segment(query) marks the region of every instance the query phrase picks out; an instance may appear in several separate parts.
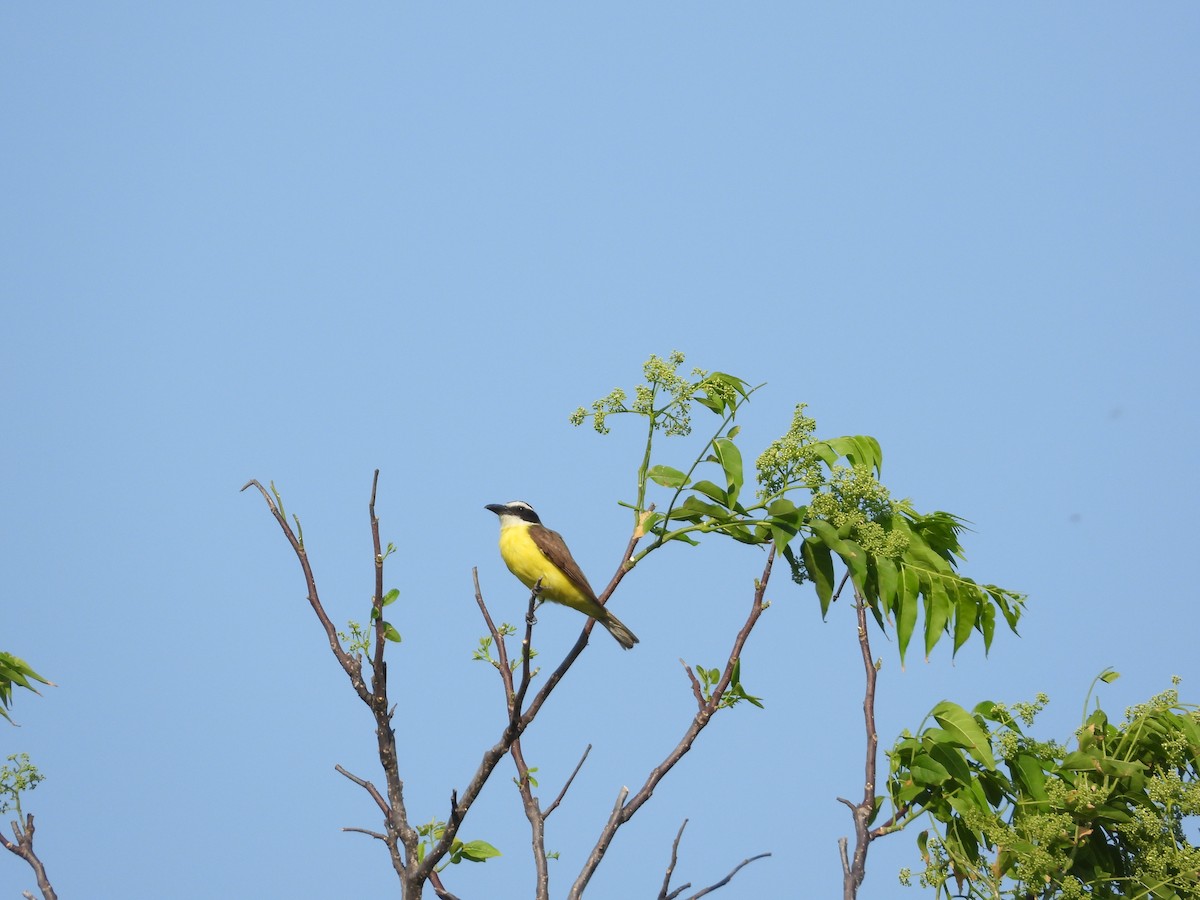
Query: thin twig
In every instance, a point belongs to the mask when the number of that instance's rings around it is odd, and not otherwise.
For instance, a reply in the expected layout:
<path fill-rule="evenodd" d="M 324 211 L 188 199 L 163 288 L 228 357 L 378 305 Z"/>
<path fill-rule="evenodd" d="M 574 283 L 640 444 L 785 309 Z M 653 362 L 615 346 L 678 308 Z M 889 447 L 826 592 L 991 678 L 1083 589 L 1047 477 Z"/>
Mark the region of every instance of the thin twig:
<path fill-rule="evenodd" d="M 330 649 L 351 680 L 352 685 L 364 703 L 371 704 L 371 696 L 361 675 L 361 666 L 356 659 L 345 651 L 337 636 L 336 628 L 326 613 L 320 600 L 314 575 L 303 544 L 272 497 L 259 481 L 252 479 L 242 487 L 242 492 L 253 486 L 259 490 L 293 550 L 300 564 L 308 591 L 307 598 L 317 616 L 329 642 Z"/>
<path fill-rule="evenodd" d="M 532 589 L 527 610 L 525 635 L 522 645 L 522 680 L 513 700 L 512 711 L 512 723 L 520 718 L 522 707 L 531 679 L 532 637 L 533 626 L 536 622 L 535 612 L 539 603 L 541 587 L 541 578 L 539 578 Z"/>
<path fill-rule="evenodd" d="M 374 800 L 386 817 L 391 813 L 387 803 L 378 790 L 372 783 L 356 776 L 346 770 L 340 765 L 335 765 L 335 770 L 356 784 L 365 789 Z"/>
<path fill-rule="evenodd" d="M 677 863 L 679 846 L 685 828 L 689 820 L 685 818 L 682 823 L 673 842 L 671 851 L 670 860 L 665 873 L 658 900 L 672 900 L 683 890 L 690 886 L 689 882 L 674 892 L 668 893 L 670 889 L 670 881 Z"/>
<path fill-rule="evenodd" d="M 687 900 L 695 900 L 720 888 L 728 884 L 732 879 L 742 868 L 755 861 L 765 858 L 770 857 L 772 853 L 766 852 L 745 859 L 740 863 L 727 875 L 719 881 L 691 895 Z"/>
<path fill-rule="evenodd" d="M 545 811 L 542 818 L 548 818 L 551 813 L 558 807 L 587 758 L 593 746 L 589 742 L 580 760 L 555 799 Z"/>
<path fill-rule="evenodd" d="M 507 707 L 511 724 L 514 707 L 514 694 L 511 669 L 508 662 L 507 650 L 504 637 L 496 626 L 484 601 L 478 577 L 477 567 L 472 569 L 473 582 L 476 600 L 497 650 L 498 659 L 496 665 L 504 687 Z"/>
<path fill-rule="evenodd" d="M 690 681 L 693 693 L 699 709 L 703 709 L 705 702 L 703 698 L 700 684 L 692 668 L 681 657 L 679 661 L 687 674 Z"/>
<path fill-rule="evenodd" d="M 756 584 L 749 613 L 745 622 L 735 638 L 720 679 L 714 687 L 707 702 L 698 711 L 678 744 L 659 765 L 652 769 L 641 789 L 626 803 L 624 799 L 628 794 L 628 788 L 623 788 L 621 796 L 568 895 L 568 900 L 578 900 L 607 851 L 619 828 L 633 816 L 650 797 L 663 778 L 691 748 L 695 740 L 720 707 L 722 699 L 731 682 L 734 669 L 740 659 L 745 643 L 765 608 L 764 598 L 775 558 L 775 549 L 773 544 L 768 553 L 762 574 Z"/>
<path fill-rule="evenodd" d="M 359 833 L 364 834 L 384 842 L 387 843 L 387 835 L 360 827 L 345 826 L 341 830 L 348 833 Z"/>

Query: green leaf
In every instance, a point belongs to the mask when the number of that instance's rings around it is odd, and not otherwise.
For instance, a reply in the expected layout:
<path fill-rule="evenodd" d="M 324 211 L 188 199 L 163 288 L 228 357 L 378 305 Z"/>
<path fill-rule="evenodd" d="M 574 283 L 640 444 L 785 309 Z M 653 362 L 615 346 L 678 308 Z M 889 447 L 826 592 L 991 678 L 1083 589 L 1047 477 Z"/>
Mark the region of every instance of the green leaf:
<path fill-rule="evenodd" d="M 896 609 L 897 596 L 899 585 L 899 574 L 895 564 L 891 559 L 884 557 L 879 557 L 874 559 L 880 604 L 889 615 Z"/>
<path fill-rule="evenodd" d="M 918 784 L 933 786 L 941 785 L 951 778 L 949 771 L 929 754 L 918 754 L 909 767 L 909 772 L 914 781 Z"/>
<path fill-rule="evenodd" d="M 699 546 L 699 541 L 693 538 L 688 534 L 674 534 L 669 539 L 682 542 L 692 546 Z"/>
<path fill-rule="evenodd" d="M 687 474 L 668 466 L 657 465 L 647 471 L 647 477 L 659 485 L 670 488 L 678 488 L 686 486 L 688 482 Z"/>
<path fill-rule="evenodd" d="M 990 748 L 987 733 L 970 713 L 949 700 L 938 703 L 931 712 L 932 716 L 951 737 L 956 744 L 965 748 L 967 752 L 990 771 L 996 769 L 996 762 Z"/>
<path fill-rule="evenodd" d="M 960 589 L 956 600 L 954 634 L 954 654 L 963 645 L 970 636 L 979 615 L 979 602 L 972 586 L 963 586 L 964 589 Z"/>
<path fill-rule="evenodd" d="M 713 447 L 726 478 L 728 495 L 731 501 L 736 501 L 743 484 L 743 464 L 740 451 L 732 441 L 726 438 L 716 438 L 713 442 Z"/>
<path fill-rule="evenodd" d="M 703 480 L 691 485 L 691 489 L 700 493 L 716 501 L 726 508 L 731 506 L 730 498 L 726 491 L 718 486 L 707 480 Z"/>
<path fill-rule="evenodd" d="M 981 611 L 981 629 L 984 641 L 985 649 L 985 653 L 990 650 L 995 630 L 995 608 L 992 604 L 984 602 Z"/>
<path fill-rule="evenodd" d="M 864 466 L 870 468 L 877 478 L 881 475 L 882 455 L 881 447 L 875 438 L 864 435 L 844 436 L 814 443 L 813 449 L 829 467 L 833 466 L 838 458 L 845 457 L 852 466 Z"/>
<path fill-rule="evenodd" d="M 803 506 L 797 507 L 792 501 L 785 498 L 779 498 L 768 504 L 767 511 L 770 516 L 798 527 L 803 524 L 804 517 L 807 513 L 807 507 Z"/>
<path fill-rule="evenodd" d="M 701 518 L 705 517 L 723 519 L 727 517 L 727 511 L 721 507 L 704 501 L 693 495 L 689 495 L 684 500 L 680 508 L 687 516 L 696 515 Z M 671 519 L 682 517 L 672 513 Z"/>
<path fill-rule="evenodd" d="M 942 579 L 934 577 L 930 582 L 929 590 L 925 594 L 925 610 L 926 614 L 925 629 L 925 654 L 927 659 L 943 633 L 950 614 L 950 602 Z"/>
<path fill-rule="evenodd" d="M 823 619 L 827 613 L 833 593 L 835 573 L 830 550 L 818 539 L 811 537 L 804 539 L 801 545 L 802 556 L 807 573 L 814 583 L 820 604 Z"/>
<path fill-rule="evenodd" d="M 930 740 L 926 742 L 928 755 L 939 763 L 947 772 L 951 779 L 961 786 L 968 784 L 972 778 L 971 769 L 965 758 L 961 749 L 953 745 Z"/>
<path fill-rule="evenodd" d="M 462 844 L 460 849 L 462 858 L 469 861 L 476 862 L 483 862 L 490 858 L 497 857 L 502 855 L 500 851 L 485 841 L 479 840 L 475 840 Z"/>
<path fill-rule="evenodd" d="M 1130 778 L 1142 775 L 1147 771 L 1144 763 L 1137 761 L 1129 761 L 1117 759 L 1109 756 L 1099 756 L 1098 761 L 1099 767 L 1102 774 L 1121 778 Z"/>
<path fill-rule="evenodd" d="M 1065 756 L 1058 766 L 1059 770 L 1070 771 L 1099 772 L 1100 768 L 1097 751 L 1074 751 Z"/>
<path fill-rule="evenodd" d="M 797 530 L 781 520 L 772 518 L 768 522 L 770 530 L 770 536 L 775 545 L 776 552 L 782 552 L 784 549 L 796 535 Z"/>
<path fill-rule="evenodd" d="M 922 578 L 914 571 L 906 567 L 901 569 L 900 588 L 897 595 L 896 616 L 897 643 L 902 667 L 904 663 L 905 653 L 915 627 Z"/>
<path fill-rule="evenodd" d="M 386 621 L 383 624 L 385 638 L 389 641 L 399 643 L 402 641 L 402 637 L 395 627 Z"/>
<path fill-rule="evenodd" d="M 395 602 L 398 598 L 400 593 L 399 590 L 394 588 L 385 594 L 382 601 L 382 606 L 387 606 Z"/>
<path fill-rule="evenodd" d="M 1021 752 L 1008 761 L 1008 766 L 1015 782 L 1020 786 L 1025 793 L 1040 803 L 1047 801 L 1048 795 L 1045 787 L 1046 775 L 1041 761 L 1031 753 Z"/>

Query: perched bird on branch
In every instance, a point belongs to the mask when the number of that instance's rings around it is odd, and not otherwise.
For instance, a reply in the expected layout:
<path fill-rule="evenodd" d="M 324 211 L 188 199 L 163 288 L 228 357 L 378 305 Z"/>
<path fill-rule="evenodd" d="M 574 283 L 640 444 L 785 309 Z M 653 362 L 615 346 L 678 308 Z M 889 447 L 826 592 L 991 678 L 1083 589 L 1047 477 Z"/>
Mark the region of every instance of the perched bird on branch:
<path fill-rule="evenodd" d="M 541 598 L 573 608 L 598 621 L 627 650 L 638 642 L 638 638 L 604 606 L 599 603 L 593 590 L 559 534 L 543 526 L 536 512 L 527 502 L 513 501 L 506 504 L 491 504 L 484 507 L 497 515 L 500 521 L 500 554 L 508 569 L 528 588 L 538 590 Z"/>

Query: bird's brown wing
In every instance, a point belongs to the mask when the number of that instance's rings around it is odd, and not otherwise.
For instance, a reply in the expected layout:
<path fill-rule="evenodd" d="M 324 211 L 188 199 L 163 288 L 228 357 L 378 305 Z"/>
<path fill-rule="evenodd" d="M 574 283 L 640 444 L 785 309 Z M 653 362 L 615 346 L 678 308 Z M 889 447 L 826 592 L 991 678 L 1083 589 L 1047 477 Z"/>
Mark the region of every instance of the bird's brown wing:
<path fill-rule="evenodd" d="M 595 593 L 578 565 L 573 558 L 560 534 L 535 523 L 529 530 L 530 536 L 543 555 L 555 566 L 591 600 L 596 600 Z"/>

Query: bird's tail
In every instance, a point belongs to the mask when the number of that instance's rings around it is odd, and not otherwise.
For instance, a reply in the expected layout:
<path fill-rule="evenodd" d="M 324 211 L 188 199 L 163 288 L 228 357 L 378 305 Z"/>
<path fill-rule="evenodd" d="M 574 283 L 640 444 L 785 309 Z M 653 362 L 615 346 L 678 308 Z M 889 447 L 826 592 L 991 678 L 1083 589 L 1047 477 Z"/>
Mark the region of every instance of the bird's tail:
<path fill-rule="evenodd" d="M 630 649 L 640 640 L 615 616 L 606 610 L 605 618 L 599 620 L 624 649 Z"/>

